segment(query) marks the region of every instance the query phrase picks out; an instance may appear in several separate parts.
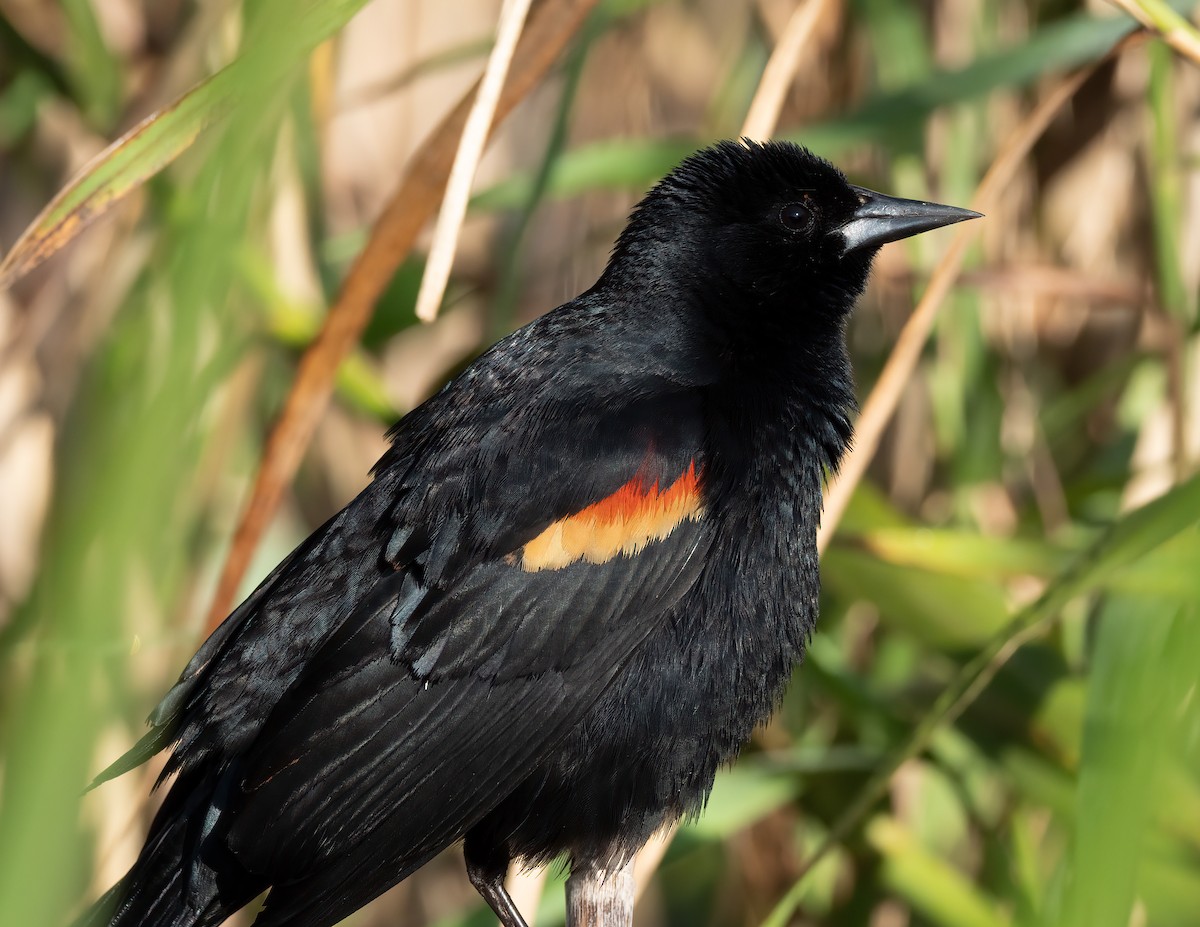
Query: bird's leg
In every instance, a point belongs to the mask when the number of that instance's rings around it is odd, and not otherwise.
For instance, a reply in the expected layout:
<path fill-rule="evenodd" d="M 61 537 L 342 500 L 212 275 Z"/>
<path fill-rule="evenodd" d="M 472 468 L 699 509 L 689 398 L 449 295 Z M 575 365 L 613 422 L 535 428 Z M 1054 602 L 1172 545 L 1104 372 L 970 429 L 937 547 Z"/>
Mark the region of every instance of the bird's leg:
<path fill-rule="evenodd" d="M 503 927 L 527 927 L 526 922 L 519 911 L 504 884 L 508 866 L 507 858 L 500 859 L 493 853 L 481 852 L 469 836 L 464 845 L 464 855 L 468 876 L 472 884 L 496 915 Z"/>
<path fill-rule="evenodd" d="M 573 865 L 566 887 L 567 903 L 567 927 L 632 927 L 635 890 L 632 859 L 613 869 L 596 864 Z"/>

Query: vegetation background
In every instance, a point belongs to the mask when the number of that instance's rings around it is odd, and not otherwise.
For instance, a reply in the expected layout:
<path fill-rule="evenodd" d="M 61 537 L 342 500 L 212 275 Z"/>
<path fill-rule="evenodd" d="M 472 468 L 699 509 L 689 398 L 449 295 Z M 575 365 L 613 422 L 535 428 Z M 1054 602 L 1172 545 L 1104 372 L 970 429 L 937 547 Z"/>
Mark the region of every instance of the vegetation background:
<path fill-rule="evenodd" d="M 1196 307 L 1200 271 L 1200 83 L 1193 3 L 1150 0 L 810 0 L 811 28 L 781 62 L 784 94 L 776 132 L 832 157 L 859 183 L 898 194 L 983 206 L 987 220 L 885 248 L 849 333 L 861 395 L 896 401 L 864 480 L 838 484 L 854 493 L 824 552 L 822 623 L 780 713 L 718 784 L 707 814 L 674 836 L 636 915 L 650 925 L 772 925 L 1170 927 L 1200 924 L 1200 402 Z M 785 41 L 797 0 L 538 0 L 528 24 L 566 17 L 565 49 L 498 130 L 480 171 L 441 318 L 425 327 L 413 315 L 427 237 L 408 250 L 395 218 L 423 226 L 441 191 L 418 160 L 447 165 L 457 136 L 435 128 L 480 74 L 496 28 L 499 0 L 0 0 L 0 333 L 0 925 L 58 925 L 126 870 L 153 810 L 154 763 L 79 798 L 88 779 L 141 735 L 141 721 L 201 639 L 230 542 L 284 399 L 297 382 L 334 382 L 333 404 L 309 403 L 316 428 L 295 478 L 266 477 L 284 498 L 240 585 L 242 592 L 366 482 L 386 428 L 495 338 L 589 286 L 638 195 L 694 146 L 738 134 L 772 52 Z M 354 925 L 488 923 L 452 852 L 350 920 Z M 937 319 L 911 374 L 872 390 L 935 266 L 946 284 L 924 303 Z M 50 214 L 37 214 L 104 147 L 156 111 L 157 121 L 101 157 Z M 344 359 L 320 326 L 374 306 L 364 332 L 348 323 Z M 538 923 L 561 923 L 561 891 L 547 891 Z M 1172 39 L 1134 38 L 1131 9 Z M 518 49 L 515 70 L 555 43 Z M 1003 178 L 979 191 L 993 161 Z"/>

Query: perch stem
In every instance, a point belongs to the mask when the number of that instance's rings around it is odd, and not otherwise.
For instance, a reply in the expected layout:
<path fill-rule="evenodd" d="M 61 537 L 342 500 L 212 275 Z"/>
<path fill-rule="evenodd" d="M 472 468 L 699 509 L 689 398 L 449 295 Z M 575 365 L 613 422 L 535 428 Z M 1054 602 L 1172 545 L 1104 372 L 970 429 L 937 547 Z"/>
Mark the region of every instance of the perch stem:
<path fill-rule="evenodd" d="M 567 914 L 566 927 L 631 927 L 635 897 L 635 887 L 632 859 L 619 868 L 613 869 L 592 866 L 573 869 L 566 886 Z"/>

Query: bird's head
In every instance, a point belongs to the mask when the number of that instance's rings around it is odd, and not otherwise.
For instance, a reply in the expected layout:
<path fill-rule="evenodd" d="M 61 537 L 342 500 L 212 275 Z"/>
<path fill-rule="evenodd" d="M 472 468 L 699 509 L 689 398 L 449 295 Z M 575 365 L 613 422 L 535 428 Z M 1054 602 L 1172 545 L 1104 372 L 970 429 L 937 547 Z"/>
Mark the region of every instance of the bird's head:
<path fill-rule="evenodd" d="M 639 204 L 617 244 L 607 276 L 627 280 L 631 268 L 658 288 L 686 292 L 691 303 L 699 299 L 732 322 L 765 322 L 769 319 L 811 330 L 811 324 L 842 320 L 864 287 L 874 255 L 882 244 L 977 216 L 971 210 L 887 196 L 850 184 L 838 168 L 796 144 L 776 141 L 763 143 L 724 141 L 691 155 L 673 170 Z"/>

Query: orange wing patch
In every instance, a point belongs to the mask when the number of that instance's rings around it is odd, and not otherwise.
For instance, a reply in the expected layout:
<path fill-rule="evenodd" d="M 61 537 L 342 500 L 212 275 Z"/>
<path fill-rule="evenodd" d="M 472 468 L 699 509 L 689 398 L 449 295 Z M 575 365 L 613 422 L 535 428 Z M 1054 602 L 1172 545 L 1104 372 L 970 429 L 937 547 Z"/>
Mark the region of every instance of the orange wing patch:
<path fill-rule="evenodd" d="M 660 491 L 658 481 L 647 487 L 641 477 L 635 477 L 611 495 L 573 515 L 553 523 L 521 549 L 520 562 L 523 569 L 532 572 L 548 569 L 558 569 L 580 560 L 596 564 L 606 562 L 619 555 L 633 555 L 652 541 L 664 539 L 683 521 L 699 519 L 704 512 L 694 460 L 685 472 L 667 489 Z"/>

